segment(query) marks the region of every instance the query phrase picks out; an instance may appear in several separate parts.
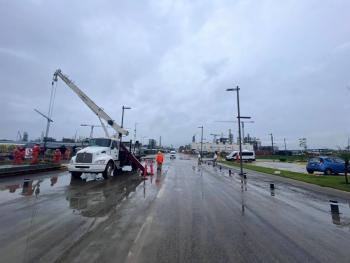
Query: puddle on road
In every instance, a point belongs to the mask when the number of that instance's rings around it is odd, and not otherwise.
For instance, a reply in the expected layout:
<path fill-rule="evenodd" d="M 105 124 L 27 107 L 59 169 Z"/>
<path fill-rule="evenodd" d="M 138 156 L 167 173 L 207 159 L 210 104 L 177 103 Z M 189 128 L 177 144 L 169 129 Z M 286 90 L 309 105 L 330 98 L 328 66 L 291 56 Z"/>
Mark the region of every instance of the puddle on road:
<path fill-rule="evenodd" d="M 10 201 L 14 201 L 22 206 L 26 200 L 39 199 L 46 198 L 49 203 L 54 202 L 51 197 L 53 195 L 63 195 L 59 202 L 64 204 L 68 201 L 68 207 L 74 212 L 86 217 L 100 217 L 107 213 L 111 208 L 117 205 L 123 200 L 127 199 L 132 192 L 135 192 L 137 187 L 142 184 L 144 200 L 148 195 L 152 195 L 162 187 L 163 181 L 168 169 L 167 165 L 161 171 L 157 171 L 153 176 L 147 176 L 147 180 L 142 180 L 142 177 L 135 173 L 127 173 L 105 180 L 91 180 L 91 181 L 71 179 L 69 172 L 61 172 L 47 173 L 39 175 L 31 175 L 0 179 L 0 205 Z"/>
<path fill-rule="evenodd" d="M 69 208 L 73 210 L 73 213 L 77 213 L 85 217 L 102 217 L 109 213 L 113 207 L 117 206 L 121 202 L 129 197 L 130 194 L 136 191 L 137 186 L 141 184 L 142 180 L 138 177 L 132 174 L 129 178 L 124 178 L 118 177 L 109 179 L 109 180 L 98 182 L 93 182 L 87 183 L 81 180 L 72 180 L 66 191 L 66 199 L 69 204 Z"/>
<path fill-rule="evenodd" d="M 52 188 L 57 188 L 65 186 L 69 184 L 70 180 L 70 175 L 64 171 L 59 173 L 55 172 L 56 173 L 46 173 L 39 176 L 27 175 L 29 176 L 22 176 L 11 178 L 5 178 L 0 180 L 0 203 L 2 203 L 19 198 L 25 197 L 34 196 L 38 197 L 42 192 L 46 192 L 52 190 Z"/>

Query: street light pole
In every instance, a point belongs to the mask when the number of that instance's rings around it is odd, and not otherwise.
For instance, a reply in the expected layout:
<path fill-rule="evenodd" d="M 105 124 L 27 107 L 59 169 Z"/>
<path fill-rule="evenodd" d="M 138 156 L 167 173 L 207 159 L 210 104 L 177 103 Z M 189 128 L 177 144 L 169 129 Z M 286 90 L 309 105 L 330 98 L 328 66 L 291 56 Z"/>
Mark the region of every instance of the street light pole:
<path fill-rule="evenodd" d="M 131 109 L 131 107 L 128 107 L 123 105 L 122 108 L 122 117 L 121 124 L 121 128 L 123 128 L 124 114 L 124 110 L 129 109 Z M 122 141 L 122 136 L 120 133 L 120 137 Z"/>
<path fill-rule="evenodd" d="M 242 117 L 240 114 L 240 106 L 239 95 L 239 91 L 240 89 L 238 85 L 236 88 L 230 88 L 225 90 L 228 91 L 236 91 L 237 97 L 237 107 L 238 117 L 237 115 L 238 123 L 239 143 L 239 147 L 240 153 L 239 151 L 240 161 L 240 176 L 244 176 L 243 168 L 242 151 L 242 144 L 241 127 L 241 119 L 250 119 L 250 117 Z"/>
<path fill-rule="evenodd" d="M 239 134 L 239 138 L 240 158 L 240 175 L 242 176 L 244 175 L 243 170 L 242 150 L 242 141 L 240 124 L 241 122 L 240 110 L 239 93 L 239 88 L 238 85 L 236 89 L 237 97 L 237 102 L 238 120 Z"/>
<path fill-rule="evenodd" d="M 241 122 L 242 126 L 242 131 L 243 145 L 245 143 L 245 139 L 244 130 L 244 122 L 243 121 Z"/>
<path fill-rule="evenodd" d="M 128 107 L 123 105 L 122 108 L 122 114 L 121 127 L 123 128 L 124 113 L 124 110 L 129 109 L 131 109 L 131 107 Z"/>
<path fill-rule="evenodd" d="M 272 155 L 274 155 L 274 147 L 273 138 L 273 134 L 272 133 L 268 134 L 271 136 L 271 141 L 272 151 Z"/>
<path fill-rule="evenodd" d="M 197 127 L 201 129 L 201 146 L 200 150 L 201 160 L 203 157 L 203 150 L 202 152 L 203 148 L 202 145 L 203 147 L 203 125 L 199 127 Z"/>

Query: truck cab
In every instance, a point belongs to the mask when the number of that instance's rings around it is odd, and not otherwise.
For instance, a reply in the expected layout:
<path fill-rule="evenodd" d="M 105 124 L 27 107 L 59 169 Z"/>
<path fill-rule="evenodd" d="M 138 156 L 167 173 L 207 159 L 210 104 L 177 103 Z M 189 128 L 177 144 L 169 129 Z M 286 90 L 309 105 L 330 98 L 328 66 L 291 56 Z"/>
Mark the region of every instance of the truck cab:
<path fill-rule="evenodd" d="M 68 171 L 73 175 L 71 176 L 79 179 L 82 173 L 102 173 L 103 177 L 107 179 L 114 174 L 115 169 L 120 169 L 119 154 L 119 141 L 115 138 L 94 138 L 90 140 L 89 146 L 78 151 L 76 155 L 72 157 L 72 158 L 68 166 Z"/>

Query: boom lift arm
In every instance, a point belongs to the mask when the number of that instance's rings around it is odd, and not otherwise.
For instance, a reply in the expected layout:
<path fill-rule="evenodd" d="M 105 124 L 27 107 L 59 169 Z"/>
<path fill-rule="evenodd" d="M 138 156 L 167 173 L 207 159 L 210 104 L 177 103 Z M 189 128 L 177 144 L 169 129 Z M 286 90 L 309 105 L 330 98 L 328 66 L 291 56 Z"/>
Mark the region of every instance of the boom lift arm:
<path fill-rule="evenodd" d="M 105 120 L 117 133 L 117 134 L 128 135 L 128 131 L 122 128 L 122 127 L 115 123 L 113 119 L 101 108 L 97 105 L 82 91 L 65 75 L 62 73 L 60 69 L 56 70 L 53 76 L 53 82 L 57 82 L 59 76 L 67 85 L 67 86 L 71 88 L 88 107 L 95 113 L 100 120 L 103 127 L 107 136 L 109 137 L 108 134 L 107 130 L 104 125 L 101 119 Z"/>

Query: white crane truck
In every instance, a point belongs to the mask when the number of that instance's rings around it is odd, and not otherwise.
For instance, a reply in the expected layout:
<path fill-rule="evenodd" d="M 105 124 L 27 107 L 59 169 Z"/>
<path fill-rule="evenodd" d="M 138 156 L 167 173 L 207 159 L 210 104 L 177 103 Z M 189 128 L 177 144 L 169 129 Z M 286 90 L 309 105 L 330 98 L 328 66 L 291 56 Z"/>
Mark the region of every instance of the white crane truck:
<path fill-rule="evenodd" d="M 127 149 L 120 139 L 122 135 L 127 135 L 129 132 L 114 122 L 114 121 L 103 109 L 98 106 L 64 74 L 59 69 L 55 71 L 53 78 L 53 82 L 58 81 L 58 77 L 63 80 L 67 86 L 71 88 L 86 105 L 96 114 L 100 121 L 106 135 L 106 138 L 94 138 L 90 140 L 89 146 L 78 151 L 76 155 L 72 157 L 68 166 L 68 170 L 71 174 L 73 178 L 80 178 L 83 173 L 93 173 L 95 174 L 102 173 L 103 177 L 106 179 L 120 171 L 124 165 L 131 165 L 133 169 L 140 168 L 143 172 L 144 168 L 137 158 Z M 102 120 L 102 119 L 107 122 L 108 125 L 113 128 L 117 133 L 113 136 L 109 136 L 106 126 Z"/>

